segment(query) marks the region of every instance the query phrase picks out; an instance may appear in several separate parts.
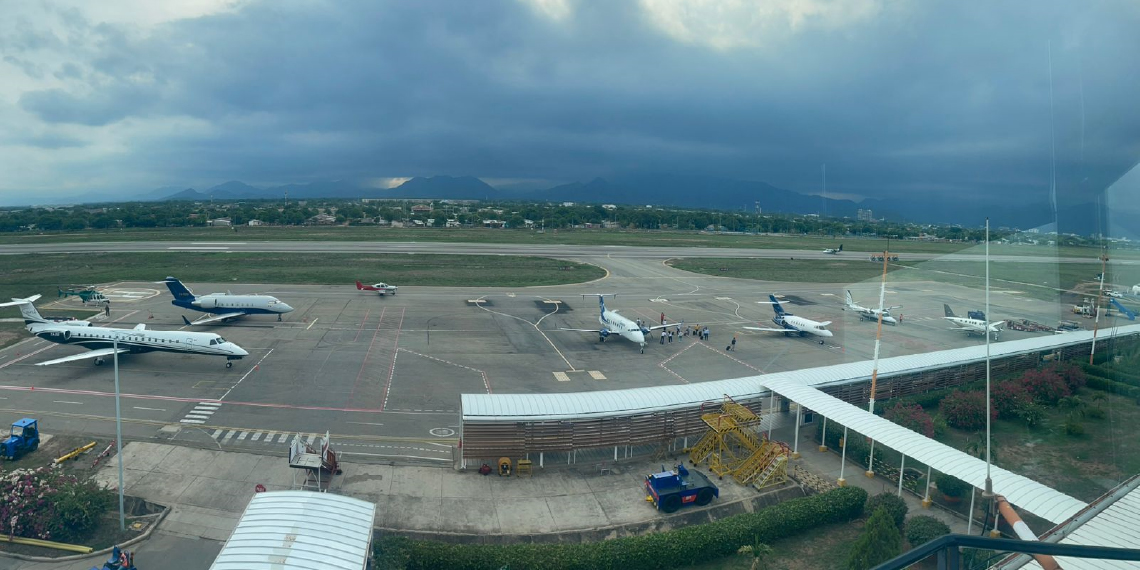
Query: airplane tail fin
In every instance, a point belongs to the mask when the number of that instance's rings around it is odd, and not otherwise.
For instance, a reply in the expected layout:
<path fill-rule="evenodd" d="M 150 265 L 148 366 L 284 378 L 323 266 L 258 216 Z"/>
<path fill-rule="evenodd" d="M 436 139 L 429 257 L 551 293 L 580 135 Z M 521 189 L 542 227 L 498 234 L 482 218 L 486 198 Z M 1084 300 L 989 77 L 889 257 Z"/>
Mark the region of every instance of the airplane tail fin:
<path fill-rule="evenodd" d="M 12 302 L 0 303 L 0 307 L 14 306 L 18 306 L 26 324 L 35 322 L 40 323 L 49 322 L 41 316 L 32 303 L 42 296 L 38 294 L 27 298 L 12 298 Z"/>
<path fill-rule="evenodd" d="M 849 306 L 854 304 L 852 295 L 849 289 L 846 292 L 846 304 Z"/>
<path fill-rule="evenodd" d="M 182 319 L 186 326 L 191 326 L 193 325 L 183 314 Z"/>
<path fill-rule="evenodd" d="M 57 297 L 64 297 L 65 295 L 65 294 L 62 290 L 57 288 Z"/>
<path fill-rule="evenodd" d="M 843 250 L 843 244 L 841 243 L 838 248 L 838 252 L 842 252 Z"/>
<path fill-rule="evenodd" d="M 776 315 L 779 316 L 784 316 L 785 312 L 782 307 L 779 301 L 775 297 L 775 296 L 770 294 L 769 297 Z"/>
<path fill-rule="evenodd" d="M 944 309 L 946 318 L 947 317 L 955 317 L 955 316 L 948 304 L 944 304 Z"/>
<path fill-rule="evenodd" d="M 593 296 L 598 297 L 599 301 L 599 307 L 600 313 L 604 313 L 606 310 L 604 299 L 607 296 L 615 297 L 616 299 L 616 294 L 594 293 L 596 294 L 583 294 L 582 297 Z"/>
<path fill-rule="evenodd" d="M 177 279 L 173 277 L 167 277 L 165 281 L 168 288 L 176 300 L 188 301 L 194 299 L 193 293 Z"/>
<path fill-rule="evenodd" d="M 357 290 L 363 290 L 364 286 L 363 285 L 360 281 L 357 281 L 355 282 Z"/>

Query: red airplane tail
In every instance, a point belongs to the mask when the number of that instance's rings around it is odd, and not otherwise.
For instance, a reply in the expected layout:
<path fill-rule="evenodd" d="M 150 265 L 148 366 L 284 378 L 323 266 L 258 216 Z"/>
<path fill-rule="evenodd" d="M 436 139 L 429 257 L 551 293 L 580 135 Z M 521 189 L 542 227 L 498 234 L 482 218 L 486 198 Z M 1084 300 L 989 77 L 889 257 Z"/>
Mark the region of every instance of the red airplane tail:
<path fill-rule="evenodd" d="M 364 288 L 364 287 L 360 281 L 356 281 L 356 288 L 359 290 L 363 290 Z"/>

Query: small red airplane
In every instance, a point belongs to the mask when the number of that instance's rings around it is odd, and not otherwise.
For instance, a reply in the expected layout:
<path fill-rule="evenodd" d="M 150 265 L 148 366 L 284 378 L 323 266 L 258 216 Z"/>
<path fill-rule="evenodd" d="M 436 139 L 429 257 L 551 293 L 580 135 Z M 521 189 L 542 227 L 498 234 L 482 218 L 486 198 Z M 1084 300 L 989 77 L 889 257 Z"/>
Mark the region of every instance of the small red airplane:
<path fill-rule="evenodd" d="M 395 295 L 397 291 L 398 287 L 393 285 L 389 285 L 385 283 L 378 283 L 371 285 L 363 285 L 360 281 L 356 281 L 356 287 L 358 290 L 371 291 L 377 292 L 381 296 L 388 294 Z"/>

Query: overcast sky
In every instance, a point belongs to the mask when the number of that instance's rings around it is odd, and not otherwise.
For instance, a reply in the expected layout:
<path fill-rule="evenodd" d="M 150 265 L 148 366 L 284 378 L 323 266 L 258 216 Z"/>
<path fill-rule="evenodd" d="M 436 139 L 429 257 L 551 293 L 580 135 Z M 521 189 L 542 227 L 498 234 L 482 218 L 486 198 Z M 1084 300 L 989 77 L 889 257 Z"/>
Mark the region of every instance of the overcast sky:
<path fill-rule="evenodd" d="M 826 163 L 829 195 L 884 198 L 928 194 L 979 197 L 1005 193 L 1012 199 L 1047 200 L 1050 183 L 1050 55 L 1051 51 L 1058 193 L 1089 192 L 1110 186 L 1140 160 L 1140 2 L 852 0 L 647 0 L 624 2 L 545 0 L 457 2 L 154 0 L 0 0 L 0 202 L 101 191 L 135 193 L 163 186 L 204 188 L 235 178 L 255 185 L 345 179 L 381 186 L 405 177 L 440 174 L 477 176 L 494 183 L 552 184 L 632 171 L 712 175 L 762 181 L 809 194 L 820 190 L 820 165 Z"/>

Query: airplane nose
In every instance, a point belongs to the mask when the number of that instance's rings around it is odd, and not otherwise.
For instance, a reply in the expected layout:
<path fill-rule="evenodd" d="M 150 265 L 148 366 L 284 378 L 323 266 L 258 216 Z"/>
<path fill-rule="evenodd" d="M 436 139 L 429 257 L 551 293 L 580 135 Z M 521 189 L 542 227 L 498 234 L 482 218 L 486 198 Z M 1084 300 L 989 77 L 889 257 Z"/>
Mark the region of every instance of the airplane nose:
<path fill-rule="evenodd" d="M 249 354 L 248 352 L 237 345 L 231 342 L 227 343 L 232 354 L 236 356 L 245 356 Z"/>
<path fill-rule="evenodd" d="M 832 331 L 831 331 L 824 330 L 820 332 L 823 333 L 823 336 L 828 337 L 833 337 L 833 335 Z"/>
<path fill-rule="evenodd" d="M 281 306 L 284 310 L 281 312 L 289 313 L 287 312 L 291 312 L 295 309 L 288 304 L 282 303 L 281 302 Z"/>

